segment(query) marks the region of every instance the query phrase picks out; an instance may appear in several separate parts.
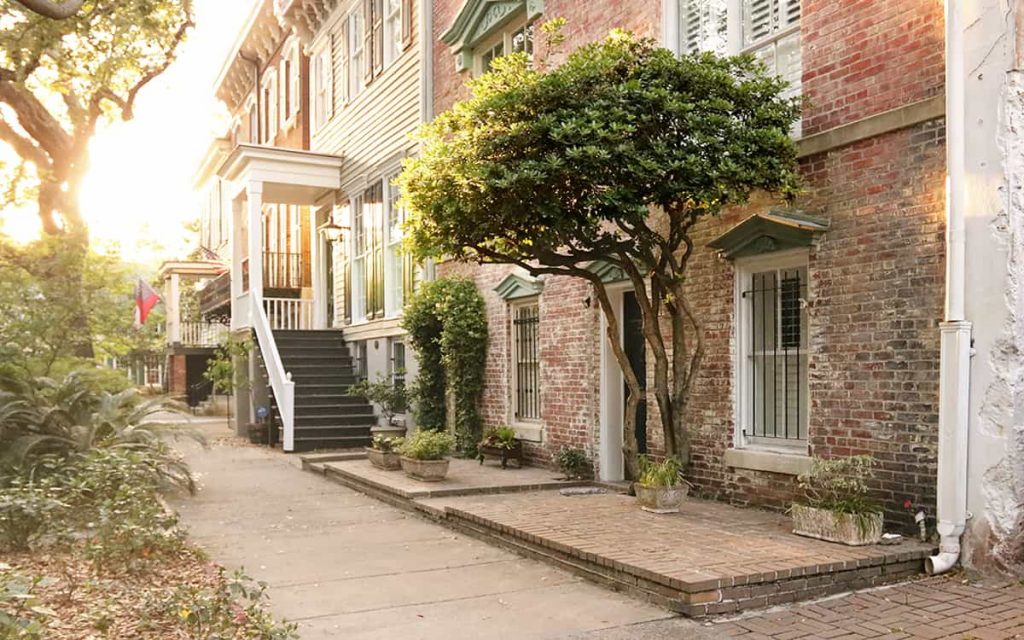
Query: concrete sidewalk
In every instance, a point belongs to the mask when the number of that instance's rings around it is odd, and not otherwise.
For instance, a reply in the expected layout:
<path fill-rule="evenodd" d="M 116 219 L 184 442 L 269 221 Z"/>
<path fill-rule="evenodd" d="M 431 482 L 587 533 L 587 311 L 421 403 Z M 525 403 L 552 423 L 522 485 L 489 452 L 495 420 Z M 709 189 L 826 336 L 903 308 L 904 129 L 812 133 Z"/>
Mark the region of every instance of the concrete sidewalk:
<path fill-rule="evenodd" d="M 308 473 L 300 472 L 298 458 L 261 448 L 232 444 L 225 424 L 206 421 L 197 424 L 215 443 L 207 450 L 186 443 L 180 446 L 200 479 L 201 491 L 197 497 L 178 500 L 175 505 L 196 542 L 227 568 L 243 567 L 248 574 L 270 585 L 271 608 L 277 616 L 298 622 L 302 639 L 339 638 L 455 639 L 460 638 L 620 638 L 643 637 L 710 638 L 717 636 L 698 623 L 674 618 L 662 609 L 595 586 L 566 573 L 468 538 Z"/>

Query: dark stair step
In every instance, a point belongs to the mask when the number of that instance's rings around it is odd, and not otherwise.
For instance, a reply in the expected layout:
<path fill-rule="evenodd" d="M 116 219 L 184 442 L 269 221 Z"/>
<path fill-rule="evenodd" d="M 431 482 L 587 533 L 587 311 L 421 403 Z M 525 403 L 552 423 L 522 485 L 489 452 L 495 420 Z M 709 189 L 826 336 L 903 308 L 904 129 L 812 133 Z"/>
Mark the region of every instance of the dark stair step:
<path fill-rule="evenodd" d="M 316 437 L 308 438 L 296 436 L 293 441 L 293 451 L 298 453 L 301 452 L 307 452 L 320 449 L 347 449 L 360 448 L 369 446 L 371 440 L 368 434 L 367 436 L 323 437 Z"/>
<path fill-rule="evenodd" d="M 340 372 L 332 374 L 321 374 L 315 375 L 311 374 L 297 375 L 293 374 L 292 379 L 295 383 L 297 389 L 302 386 L 329 384 L 340 384 L 351 385 L 356 383 L 356 377 L 352 375 L 346 375 Z"/>
<path fill-rule="evenodd" d="M 368 401 L 361 396 L 303 393 L 302 388 L 296 386 L 295 403 L 296 408 L 300 407 L 304 408 L 315 409 L 321 408 L 336 409 L 342 406 L 349 407 L 354 407 L 368 405 Z"/>
<path fill-rule="evenodd" d="M 371 426 L 377 422 L 374 414 L 368 412 L 366 413 L 311 415 L 296 413 L 294 418 L 296 430 L 314 427 L 330 427 L 334 426 L 343 427 L 353 426 L 362 427 L 367 425 Z"/>
<path fill-rule="evenodd" d="M 279 353 L 283 359 L 300 359 L 308 356 L 331 357 L 351 360 L 351 354 L 347 347 L 290 346 L 286 345 L 278 345 L 278 349 Z"/>

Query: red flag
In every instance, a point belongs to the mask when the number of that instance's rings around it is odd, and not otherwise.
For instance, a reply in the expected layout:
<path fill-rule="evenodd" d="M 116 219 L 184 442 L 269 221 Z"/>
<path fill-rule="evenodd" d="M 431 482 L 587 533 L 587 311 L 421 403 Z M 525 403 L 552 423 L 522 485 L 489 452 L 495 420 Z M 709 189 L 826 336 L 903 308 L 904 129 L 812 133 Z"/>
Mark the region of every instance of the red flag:
<path fill-rule="evenodd" d="M 136 304 L 135 317 L 136 325 L 140 326 L 144 324 L 150 312 L 160 299 L 156 291 L 145 281 L 139 277 L 135 287 L 135 300 Z"/>

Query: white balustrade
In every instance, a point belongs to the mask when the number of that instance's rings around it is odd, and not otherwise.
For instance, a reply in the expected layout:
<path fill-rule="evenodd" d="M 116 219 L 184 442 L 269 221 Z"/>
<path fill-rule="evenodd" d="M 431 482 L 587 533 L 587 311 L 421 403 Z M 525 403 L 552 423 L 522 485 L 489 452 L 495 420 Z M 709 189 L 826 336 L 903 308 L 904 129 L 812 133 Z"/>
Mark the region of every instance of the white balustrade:
<path fill-rule="evenodd" d="M 313 328 L 313 301 L 308 299 L 286 298 L 263 298 L 264 306 L 271 330 L 308 330 Z"/>
<path fill-rule="evenodd" d="M 211 347 L 226 341 L 229 331 L 228 327 L 220 323 L 200 322 L 182 322 L 180 325 L 180 344 L 188 346 Z"/>

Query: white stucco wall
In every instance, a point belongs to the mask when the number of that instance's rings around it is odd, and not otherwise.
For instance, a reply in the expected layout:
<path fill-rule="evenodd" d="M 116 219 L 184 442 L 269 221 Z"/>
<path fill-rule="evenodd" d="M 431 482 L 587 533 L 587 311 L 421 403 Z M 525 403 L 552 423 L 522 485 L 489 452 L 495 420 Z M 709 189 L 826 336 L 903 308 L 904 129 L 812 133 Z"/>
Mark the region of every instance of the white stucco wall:
<path fill-rule="evenodd" d="M 1015 12 L 1024 9 L 1022 0 L 966 0 L 965 7 L 967 200 L 966 219 L 966 316 L 973 323 L 974 355 L 971 368 L 968 508 L 970 515 L 964 560 L 966 564 L 984 565 L 989 552 L 1010 534 L 1018 517 L 1022 495 L 1024 459 L 1024 414 L 1022 407 L 1024 380 L 1024 306 L 1019 285 L 1022 273 L 1021 256 L 1024 242 L 1024 78 L 1014 68 Z"/>

